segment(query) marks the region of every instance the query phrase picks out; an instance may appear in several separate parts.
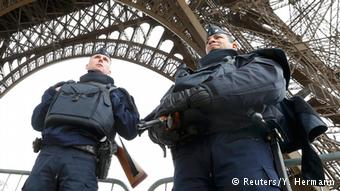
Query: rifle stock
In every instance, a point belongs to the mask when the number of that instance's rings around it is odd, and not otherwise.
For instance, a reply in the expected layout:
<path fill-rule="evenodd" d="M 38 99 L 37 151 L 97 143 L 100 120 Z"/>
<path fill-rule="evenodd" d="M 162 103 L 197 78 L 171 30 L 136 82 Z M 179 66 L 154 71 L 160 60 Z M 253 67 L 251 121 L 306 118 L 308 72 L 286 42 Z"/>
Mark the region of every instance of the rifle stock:
<path fill-rule="evenodd" d="M 121 141 L 122 145 L 122 147 L 118 145 L 117 146 L 117 151 L 115 154 L 119 161 L 130 184 L 133 189 L 135 187 L 144 180 L 147 176 L 146 172 L 133 160 L 127 151 L 125 147 Z"/>

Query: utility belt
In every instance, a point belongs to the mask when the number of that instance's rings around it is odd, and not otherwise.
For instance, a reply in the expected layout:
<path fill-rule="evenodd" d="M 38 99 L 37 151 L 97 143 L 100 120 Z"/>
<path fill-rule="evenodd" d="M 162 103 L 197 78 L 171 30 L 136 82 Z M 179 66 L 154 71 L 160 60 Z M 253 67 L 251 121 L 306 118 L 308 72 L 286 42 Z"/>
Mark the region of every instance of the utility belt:
<path fill-rule="evenodd" d="M 263 128 L 255 125 L 251 125 L 245 127 L 235 128 L 229 129 L 231 128 L 226 128 L 222 129 L 222 128 L 217 131 L 209 132 L 209 134 L 221 133 L 225 133 L 227 135 L 225 136 L 228 141 L 233 141 L 241 139 L 250 138 L 261 138 L 265 140 L 267 140 L 267 137 L 270 131 L 271 130 Z"/>
<path fill-rule="evenodd" d="M 106 139 L 106 141 L 102 142 L 99 143 L 98 147 L 90 145 L 72 145 L 68 147 L 70 148 L 74 148 L 81 151 L 94 155 L 97 159 L 96 170 L 96 176 L 100 179 L 105 179 L 107 176 L 109 168 L 110 168 L 111 160 L 113 153 L 117 152 L 117 145 L 113 144 L 110 140 Z M 43 146 L 41 138 L 36 138 L 33 142 L 33 150 L 36 154 L 37 153 L 41 150 Z"/>
<path fill-rule="evenodd" d="M 98 149 L 97 148 L 97 147 L 90 145 L 74 145 L 70 147 L 83 151 L 87 153 L 93 154 L 93 155 L 97 156 Z"/>
<path fill-rule="evenodd" d="M 212 131 L 208 131 L 208 132 L 197 136 L 197 138 L 206 137 L 204 136 L 222 133 L 225 134 L 225 138 L 229 141 L 231 141 L 231 142 L 236 140 L 248 138 L 261 138 L 265 140 L 266 140 L 269 133 L 269 129 L 262 128 L 255 125 L 252 125 L 244 127 L 230 128 L 226 127 L 217 129 Z"/>
<path fill-rule="evenodd" d="M 96 157 L 98 151 L 97 147 L 90 145 L 70 145 L 72 146 L 68 146 L 66 147 L 74 148 L 78 150 L 84 151 L 84 152 L 95 155 Z M 38 153 L 42 148 L 43 147 L 43 143 L 42 138 L 36 138 L 33 142 L 33 151 L 34 153 Z"/>

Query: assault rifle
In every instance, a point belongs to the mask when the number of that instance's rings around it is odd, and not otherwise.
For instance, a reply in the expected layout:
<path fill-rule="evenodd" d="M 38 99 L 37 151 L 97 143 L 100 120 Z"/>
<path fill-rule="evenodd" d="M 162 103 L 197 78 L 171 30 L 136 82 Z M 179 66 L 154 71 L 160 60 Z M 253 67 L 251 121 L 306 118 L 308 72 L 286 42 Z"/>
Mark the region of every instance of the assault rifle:
<path fill-rule="evenodd" d="M 172 129 L 178 127 L 179 125 L 179 112 L 174 112 L 176 113 L 170 114 L 167 116 L 162 116 L 157 119 L 156 119 L 149 121 L 142 121 L 141 123 L 137 124 L 137 128 L 140 136 L 145 130 L 147 130 L 153 127 L 164 127 L 168 129 Z"/>
<path fill-rule="evenodd" d="M 146 172 L 132 159 L 122 141 L 120 139 L 122 147 L 117 144 L 116 143 L 117 148 L 117 150 L 114 154 L 118 159 L 130 184 L 133 189 L 135 187 L 144 180 L 147 176 Z"/>
<path fill-rule="evenodd" d="M 151 141 L 157 144 L 162 148 L 164 155 L 165 158 L 166 156 L 166 146 L 171 147 L 169 146 L 175 145 L 179 137 L 177 129 L 178 130 L 180 126 L 180 116 L 179 112 L 174 112 L 176 113 L 170 114 L 167 116 L 162 116 L 156 119 L 149 121 L 143 121 L 136 125 L 140 136 L 145 130 L 149 130 L 149 137 Z"/>

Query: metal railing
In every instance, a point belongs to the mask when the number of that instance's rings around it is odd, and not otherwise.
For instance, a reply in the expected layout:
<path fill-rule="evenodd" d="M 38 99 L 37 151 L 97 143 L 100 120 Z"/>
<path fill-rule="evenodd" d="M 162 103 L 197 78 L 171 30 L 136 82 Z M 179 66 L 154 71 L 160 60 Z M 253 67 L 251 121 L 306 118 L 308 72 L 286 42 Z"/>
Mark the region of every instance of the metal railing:
<path fill-rule="evenodd" d="M 163 178 L 158 180 L 154 183 L 152 184 L 148 190 L 149 191 L 155 191 L 157 188 L 162 187 L 164 186 L 164 190 L 166 191 L 168 190 L 170 191 L 172 189 L 173 177 L 166 177 L 168 178 Z"/>

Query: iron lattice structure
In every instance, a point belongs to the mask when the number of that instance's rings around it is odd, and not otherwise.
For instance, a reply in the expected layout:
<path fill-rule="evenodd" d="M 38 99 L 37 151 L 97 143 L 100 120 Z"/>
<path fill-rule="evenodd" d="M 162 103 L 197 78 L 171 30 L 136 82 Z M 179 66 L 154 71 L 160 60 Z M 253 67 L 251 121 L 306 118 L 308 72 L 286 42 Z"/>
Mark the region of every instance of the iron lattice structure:
<path fill-rule="evenodd" d="M 331 153 L 340 150 L 340 144 L 336 137 L 340 132 L 340 57 L 339 53 L 340 35 L 339 31 L 340 9 L 340 0 L 185 0 L 169 0 L 165 1 L 157 0 L 63 0 L 59 1 L 49 0 L 1 0 L 0 8 L 0 97 L 4 96 L 11 88 L 31 74 L 45 67 L 66 59 L 91 55 L 97 49 L 105 45 L 112 53 L 112 57 L 132 62 L 152 70 L 172 80 L 178 66 L 184 63 L 193 69 L 198 58 L 204 55 L 204 47 L 206 35 L 204 28 L 207 23 L 212 23 L 225 27 L 240 45 L 241 51 L 246 52 L 259 48 L 270 47 L 278 47 L 285 50 L 291 67 L 292 78 L 287 96 L 299 95 L 305 98 L 328 123 L 330 128 L 327 133 L 317 139 L 313 144 L 319 153 Z M 329 188 L 335 190 L 340 188 L 340 161 L 324 162 L 327 178 L 335 181 L 335 185 Z"/>

